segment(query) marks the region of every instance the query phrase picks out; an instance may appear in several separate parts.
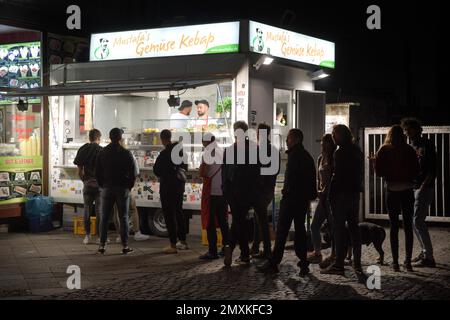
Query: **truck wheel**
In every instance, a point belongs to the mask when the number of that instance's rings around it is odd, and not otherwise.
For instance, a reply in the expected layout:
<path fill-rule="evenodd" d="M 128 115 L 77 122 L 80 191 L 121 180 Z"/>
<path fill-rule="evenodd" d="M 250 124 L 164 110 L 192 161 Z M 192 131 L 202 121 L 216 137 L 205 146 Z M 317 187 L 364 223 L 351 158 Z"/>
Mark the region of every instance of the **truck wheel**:
<path fill-rule="evenodd" d="M 149 228 L 152 234 L 159 237 L 168 237 L 168 234 L 164 218 L 162 209 L 157 209 L 152 212 L 148 214 L 148 222 Z"/>

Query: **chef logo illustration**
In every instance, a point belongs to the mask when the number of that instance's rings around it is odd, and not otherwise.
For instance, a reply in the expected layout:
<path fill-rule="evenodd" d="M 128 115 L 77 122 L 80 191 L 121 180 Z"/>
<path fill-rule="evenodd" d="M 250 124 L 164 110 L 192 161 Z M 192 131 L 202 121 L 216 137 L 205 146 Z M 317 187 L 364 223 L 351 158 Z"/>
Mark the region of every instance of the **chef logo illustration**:
<path fill-rule="evenodd" d="M 95 48 L 94 54 L 97 59 L 104 59 L 108 57 L 110 53 L 110 51 L 108 47 L 109 40 L 105 38 L 101 38 L 100 41 L 100 45 L 96 50 Z"/>
<path fill-rule="evenodd" d="M 253 49 L 257 52 L 262 52 L 264 49 L 263 32 L 261 28 L 256 28 L 256 35 L 253 40 L 252 43 Z"/>

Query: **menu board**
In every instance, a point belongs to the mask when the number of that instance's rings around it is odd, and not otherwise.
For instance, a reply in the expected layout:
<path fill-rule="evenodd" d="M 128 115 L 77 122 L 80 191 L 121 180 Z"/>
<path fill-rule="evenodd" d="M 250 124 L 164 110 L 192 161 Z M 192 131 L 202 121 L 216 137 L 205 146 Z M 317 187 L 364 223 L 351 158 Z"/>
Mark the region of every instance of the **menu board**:
<path fill-rule="evenodd" d="M 42 173 L 42 156 L 37 156 L 33 157 L 0 157 L 0 205 L 7 204 L 25 202 L 27 196 L 39 194 L 42 194 L 42 182 L 43 178 Z"/>
<path fill-rule="evenodd" d="M 7 87 L 27 89 L 32 89 L 41 86 L 41 50 L 39 41 L 11 44 L 0 44 L 0 87 Z M 0 97 L 0 104 L 5 104 L 18 103 L 19 97 Z M 36 97 L 37 98 L 28 98 L 28 103 L 40 103 L 40 98 Z"/>

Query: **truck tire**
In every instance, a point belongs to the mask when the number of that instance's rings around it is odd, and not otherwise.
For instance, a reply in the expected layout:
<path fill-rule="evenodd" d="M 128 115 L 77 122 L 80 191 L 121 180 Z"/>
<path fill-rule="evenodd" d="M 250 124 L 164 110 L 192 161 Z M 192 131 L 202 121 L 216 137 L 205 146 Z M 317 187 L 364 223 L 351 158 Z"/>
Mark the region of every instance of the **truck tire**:
<path fill-rule="evenodd" d="M 148 222 L 149 228 L 152 234 L 159 237 L 168 237 L 168 235 L 162 209 L 158 208 L 148 214 Z"/>

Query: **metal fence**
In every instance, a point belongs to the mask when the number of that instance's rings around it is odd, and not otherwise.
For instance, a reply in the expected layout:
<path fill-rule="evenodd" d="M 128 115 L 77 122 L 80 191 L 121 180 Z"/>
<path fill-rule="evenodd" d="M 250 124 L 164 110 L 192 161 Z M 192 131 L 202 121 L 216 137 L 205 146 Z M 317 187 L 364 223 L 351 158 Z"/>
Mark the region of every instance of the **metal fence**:
<path fill-rule="evenodd" d="M 427 220 L 439 222 L 450 222 L 450 126 L 443 127 L 423 127 L 423 135 L 429 139 L 435 144 L 437 155 L 437 177 L 435 181 L 434 198 L 429 210 Z M 377 177 L 369 162 L 368 157 L 375 154 L 383 143 L 389 127 L 380 127 L 376 128 L 365 128 L 364 134 L 365 172 L 365 217 L 372 219 L 388 219 L 385 201 L 385 186 L 382 178 Z"/>

